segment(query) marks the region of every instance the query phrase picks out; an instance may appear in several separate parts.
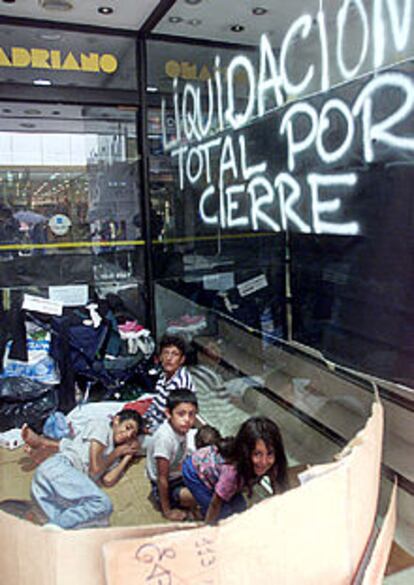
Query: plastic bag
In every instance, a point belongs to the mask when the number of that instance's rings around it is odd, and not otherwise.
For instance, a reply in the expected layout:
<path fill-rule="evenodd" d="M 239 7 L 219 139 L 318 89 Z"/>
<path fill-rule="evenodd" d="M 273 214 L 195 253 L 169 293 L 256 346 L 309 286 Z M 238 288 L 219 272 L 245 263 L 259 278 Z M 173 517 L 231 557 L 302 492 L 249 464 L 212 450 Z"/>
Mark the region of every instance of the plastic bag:
<path fill-rule="evenodd" d="M 43 434 L 47 437 L 60 440 L 65 437 L 69 437 L 71 434 L 69 424 L 67 423 L 65 415 L 61 411 L 56 411 L 47 417 L 43 427 Z"/>
<path fill-rule="evenodd" d="M 44 384 L 25 378 L 6 378 L 0 380 L 0 431 L 3 432 L 13 428 L 19 428 L 25 423 L 29 424 L 36 432 L 42 432 L 43 424 L 47 417 L 54 412 L 55 412 L 58 406 L 58 396 L 56 386 Z"/>
<path fill-rule="evenodd" d="M 27 362 L 11 359 L 10 356 L 11 342 L 7 342 L 3 363 L 3 371 L 0 375 L 2 377 L 27 377 L 46 384 L 57 384 L 61 380 L 54 360 L 49 353 L 50 349 L 50 342 L 48 339 L 42 340 L 36 340 L 28 338 L 26 342 L 28 358 Z"/>
<path fill-rule="evenodd" d="M 9 377 L 0 379 L 0 405 L 3 401 L 8 402 L 24 402 L 38 398 L 48 393 L 52 386 L 29 378 L 16 376 Z"/>

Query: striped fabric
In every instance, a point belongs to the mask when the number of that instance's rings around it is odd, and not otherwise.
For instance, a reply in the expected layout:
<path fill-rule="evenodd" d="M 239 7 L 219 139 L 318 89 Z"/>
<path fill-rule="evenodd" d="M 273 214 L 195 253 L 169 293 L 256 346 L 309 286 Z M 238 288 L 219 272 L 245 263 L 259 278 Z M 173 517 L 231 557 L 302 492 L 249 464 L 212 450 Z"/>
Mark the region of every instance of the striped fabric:
<path fill-rule="evenodd" d="M 233 435 L 238 431 L 240 424 L 249 418 L 249 413 L 235 406 L 232 400 L 232 386 L 235 380 L 225 382 L 220 372 L 210 366 L 202 365 L 196 365 L 191 368 L 191 372 L 197 391 L 197 395 L 200 415 L 204 421 L 218 429 L 223 436 Z"/>
<path fill-rule="evenodd" d="M 195 385 L 197 389 L 201 388 L 206 391 L 214 392 L 215 395 L 220 398 L 227 399 L 230 397 L 230 393 L 228 389 L 225 385 L 224 380 L 220 372 L 210 366 L 199 364 L 191 368 L 191 374 Z"/>
<path fill-rule="evenodd" d="M 168 397 L 172 391 L 184 388 L 196 392 L 196 390 L 191 375 L 185 365 L 177 370 L 175 374 L 169 380 L 163 372 L 157 382 L 155 389 L 156 393 L 151 405 L 144 415 L 144 418 L 150 432 L 153 433 L 166 418 L 165 411 Z"/>

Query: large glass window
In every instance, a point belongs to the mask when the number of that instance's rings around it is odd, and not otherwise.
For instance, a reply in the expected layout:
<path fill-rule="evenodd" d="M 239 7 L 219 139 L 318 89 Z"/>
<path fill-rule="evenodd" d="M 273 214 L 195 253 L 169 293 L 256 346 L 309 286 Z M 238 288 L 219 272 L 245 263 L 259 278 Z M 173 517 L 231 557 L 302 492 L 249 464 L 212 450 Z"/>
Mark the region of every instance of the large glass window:
<path fill-rule="evenodd" d="M 84 106 L 67 106 L 1 102 L 0 107 L 0 282 L 3 292 L 3 308 L 7 309 L 16 297 L 20 303 L 22 293 L 29 291 L 48 297 L 50 287 L 82 285 L 88 288 L 88 299 L 95 295 L 103 299 L 109 292 L 121 295 L 134 307 L 141 322 L 147 317 L 142 302 L 145 278 L 144 274 L 140 187 L 137 163 L 136 112 L 130 109 Z"/>
<path fill-rule="evenodd" d="M 235 431 L 242 419 L 257 413 L 276 418 L 282 426 L 292 464 L 326 460 L 361 427 L 370 410 L 372 387 L 362 381 L 364 373 L 413 386 L 410 332 L 413 312 L 409 301 L 412 216 L 409 212 L 412 122 L 408 114 L 412 72 L 412 63 L 390 66 L 391 53 L 384 58 L 389 70 L 372 75 L 366 62 L 355 78 L 347 77 L 335 51 L 337 37 L 331 35 L 325 61 L 315 57 L 321 47 L 314 28 L 304 40 L 298 34 L 291 44 L 287 68 L 278 76 L 281 53 L 273 38 L 258 41 L 258 51 L 235 51 L 218 48 L 151 42 L 148 47 L 149 89 L 153 106 L 148 113 L 148 131 L 157 335 L 167 331 L 185 336 L 194 351 L 193 375 L 199 385 L 200 414 L 227 434 Z M 393 409 L 403 392 L 395 383 L 382 390 Z M 387 462 L 405 481 L 411 475 L 407 465 L 388 457 Z M 351 45 L 346 54 L 348 70 L 361 50 L 361 45 Z M 362 374 L 351 379 L 348 367 Z M 331 373 L 334 369 L 347 377 L 347 381 Z M 306 72 L 313 83 L 304 83 Z"/>
<path fill-rule="evenodd" d="M 150 155 L 150 188 L 152 215 L 152 233 L 155 277 L 158 289 L 174 291 L 186 298 L 190 304 L 181 307 L 175 303 L 157 302 L 158 334 L 186 318 L 198 319 L 210 331 L 217 330 L 217 315 L 222 314 L 261 335 L 262 330 L 282 338 L 286 333 L 285 302 L 285 255 L 284 234 L 276 233 L 264 222 L 260 221 L 256 230 L 252 231 L 247 220 L 246 193 L 243 192 L 242 177 L 232 193 L 219 193 L 222 185 L 236 169 L 231 167 L 231 144 L 228 151 L 229 159 L 225 178 L 220 175 L 219 162 L 221 145 L 220 128 L 223 123 L 213 104 L 210 85 L 219 75 L 220 83 L 224 84 L 230 60 L 237 55 L 237 51 L 193 46 L 190 54 L 186 45 L 153 42 L 148 44 L 149 72 L 148 87 L 153 105 L 148 112 L 148 139 Z M 182 110 L 181 96 L 186 91 L 184 99 L 192 112 L 203 119 L 202 137 L 193 123 L 193 131 L 187 127 L 188 135 L 184 136 L 181 123 L 177 125 L 177 117 Z M 246 75 L 240 72 L 236 76 L 236 84 L 234 97 L 239 107 L 246 107 L 248 100 Z M 246 164 L 253 165 L 258 162 L 253 155 Z M 199 142 L 207 145 L 203 152 L 197 148 Z M 234 142 L 238 152 L 244 145 Z M 216 218 L 224 213 L 228 220 Z M 256 53 L 250 55 L 255 62 Z"/>

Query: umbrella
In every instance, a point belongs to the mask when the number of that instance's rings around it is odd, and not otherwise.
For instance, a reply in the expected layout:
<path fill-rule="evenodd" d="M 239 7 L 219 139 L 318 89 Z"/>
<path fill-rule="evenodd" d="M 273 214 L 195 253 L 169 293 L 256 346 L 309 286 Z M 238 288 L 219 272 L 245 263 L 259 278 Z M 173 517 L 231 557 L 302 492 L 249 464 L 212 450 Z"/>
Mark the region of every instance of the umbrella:
<path fill-rule="evenodd" d="M 21 210 L 13 214 L 15 219 L 17 219 L 19 222 L 34 225 L 43 222 L 47 221 L 46 217 L 38 213 L 28 210 Z"/>

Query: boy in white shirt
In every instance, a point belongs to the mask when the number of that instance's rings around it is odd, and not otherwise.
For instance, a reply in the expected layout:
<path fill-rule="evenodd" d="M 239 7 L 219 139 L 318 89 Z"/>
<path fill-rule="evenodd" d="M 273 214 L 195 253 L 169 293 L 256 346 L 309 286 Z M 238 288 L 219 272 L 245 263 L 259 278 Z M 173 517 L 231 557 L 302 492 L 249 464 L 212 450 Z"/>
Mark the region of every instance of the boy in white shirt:
<path fill-rule="evenodd" d="M 184 460 L 188 453 L 187 434 L 194 424 L 198 408 L 196 396 L 190 389 L 179 389 L 170 393 L 167 399 L 166 419 L 148 441 L 147 454 L 147 473 L 152 485 L 151 495 L 160 508 L 164 517 L 170 520 L 177 521 L 185 520 L 188 516 L 186 510 L 197 508 L 195 500 L 183 482 L 181 468 Z"/>
<path fill-rule="evenodd" d="M 121 410 L 113 419 L 93 420 L 89 421 L 83 430 L 72 439 L 62 439 L 57 446 L 58 452 L 44 460 L 37 469 L 32 480 L 32 496 L 46 515 L 50 523 L 63 528 L 73 528 L 107 526 L 112 509 L 111 500 L 96 483 L 100 482 L 106 487 L 111 487 L 119 480 L 139 451 L 138 435 L 142 427 L 141 415 L 132 410 Z"/>

